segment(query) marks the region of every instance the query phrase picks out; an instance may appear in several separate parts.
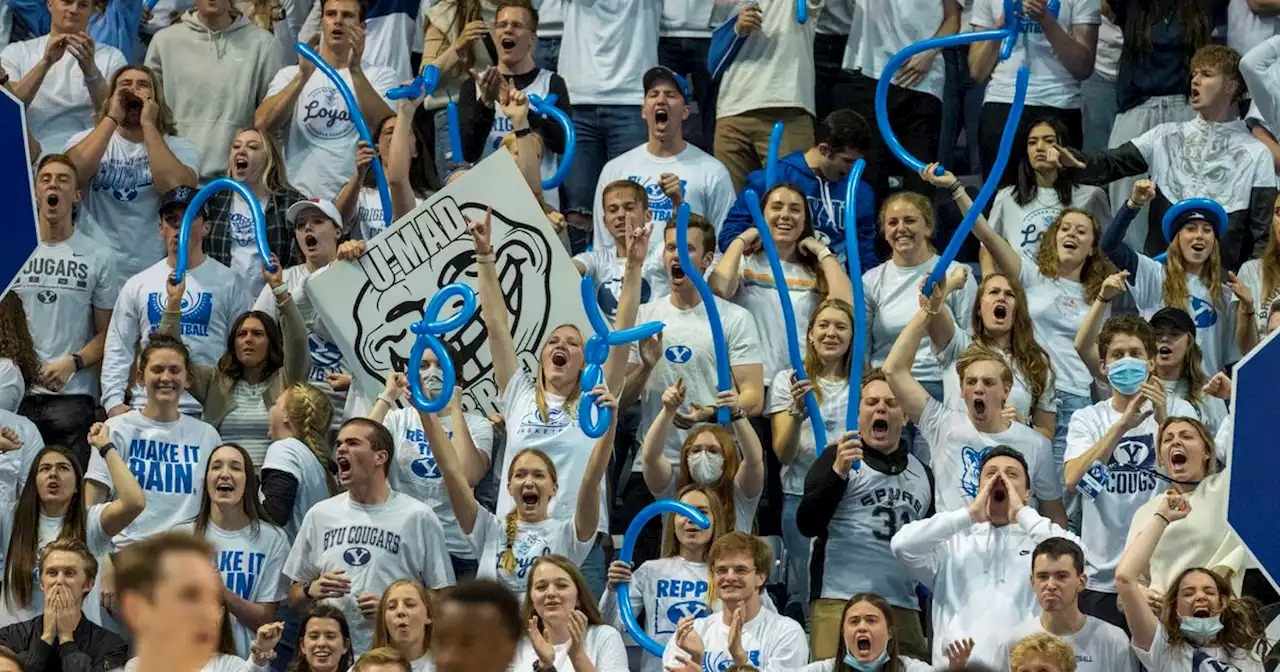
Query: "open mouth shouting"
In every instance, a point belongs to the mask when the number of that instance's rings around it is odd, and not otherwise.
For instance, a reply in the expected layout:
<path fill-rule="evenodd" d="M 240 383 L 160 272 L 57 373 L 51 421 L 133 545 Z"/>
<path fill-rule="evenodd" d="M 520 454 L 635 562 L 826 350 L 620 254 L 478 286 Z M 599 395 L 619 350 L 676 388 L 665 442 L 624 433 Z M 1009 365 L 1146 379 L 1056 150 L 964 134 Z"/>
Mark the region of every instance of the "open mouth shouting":
<path fill-rule="evenodd" d="M 247 155 L 240 153 L 235 156 L 232 166 L 233 168 L 233 177 L 239 180 L 243 180 L 247 175 L 249 165 L 249 161 Z"/>
<path fill-rule="evenodd" d="M 1160 345 L 1158 349 L 1158 356 L 1161 358 L 1167 358 L 1173 356 L 1173 351 L 1171 347 L 1167 345 Z"/>
<path fill-rule="evenodd" d="M 1198 256 L 1207 252 L 1208 244 L 1201 240 L 1196 240 L 1191 243 L 1190 247 L 1192 252 Z"/>
<path fill-rule="evenodd" d="M 1207 618 L 1212 616 L 1212 612 L 1206 604 L 1198 604 L 1193 607 L 1192 616 L 1198 618 Z"/>
<path fill-rule="evenodd" d="M 565 367 L 569 362 L 569 353 L 565 350 L 561 348 L 556 348 L 552 350 L 550 357 L 550 363 L 556 367 Z"/>
<path fill-rule="evenodd" d="M 855 647 L 858 654 L 870 654 L 872 643 L 871 638 L 869 634 L 861 633 L 855 637 Z"/>
<path fill-rule="evenodd" d="M 992 501 L 999 503 L 1005 502 L 1008 496 L 1004 480 L 1004 479 L 997 477 L 995 482 L 992 487 L 991 496 Z"/>
<path fill-rule="evenodd" d="M 1062 245 L 1064 250 L 1074 251 L 1079 249 L 1079 240 L 1072 236 L 1068 236 L 1063 239 Z"/>
<path fill-rule="evenodd" d="M 216 484 L 215 491 L 216 493 L 228 495 L 235 493 L 235 483 L 229 479 L 219 479 Z"/>
<path fill-rule="evenodd" d="M 1001 302 L 995 304 L 993 308 L 993 317 L 998 321 L 1004 322 L 1009 317 L 1009 310 L 1007 305 Z"/>
<path fill-rule="evenodd" d="M 352 473 L 350 458 L 345 455 L 335 456 L 335 464 L 337 468 L 337 476 L 340 482 L 344 483 L 350 480 Z"/>
<path fill-rule="evenodd" d="M 314 234 L 308 233 L 303 237 L 303 247 L 305 252 L 309 254 L 315 252 L 318 247 L 318 239 Z"/>
<path fill-rule="evenodd" d="M 674 281 L 681 281 L 686 278 L 686 274 L 679 263 L 672 263 L 670 271 L 671 279 Z"/>
<path fill-rule="evenodd" d="M 871 438 L 876 441 L 882 443 L 888 440 L 889 424 L 886 418 L 878 417 L 872 420 L 871 427 Z"/>
<path fill-rule="evenodd" d="M 529 509 L 536 509 L 540 501 L 540 496 L 535 487 L 528 487 L 523 489 L 520 495 L 520 499 L 521 505 Z"/>
<path fill-rule="evenodd" d="M 1181 471 L 1185 469 L 1188 463 L 1188 455 L 1185 449 L 1179 446 L 1176 446 L 1171 449 L 1170 456 L 1170 463 L 1174 471 Z"/>
<path fill-rule="evenodd" d="M 670 115 L 669 110 L 665 107 L 657 107 L 654 111 L 654 122 L 656 127 L 660 130 L 665 128 L 669 121 Z"/>
<path fill-rule="evenodd" d="M 987 402 L 981 398 L 976 398 L 972 401 L 974 414 L 977 419 L 983 419 L 986 417 L 987 409 Z"/>
<path fill-rule="evenodd" d="M 504 53 L 509 53 L 515 49 L 517 42 L 515 38 L 507 36 L 504 36 L 500 41 L 500 46 Z"/>
<path fill-rule="evenodd" d="M 1201 94 L 1199 88 L 1193 85 L 1191 95 L 1191 104 L 1198 104 L 1201 100 Z"/>

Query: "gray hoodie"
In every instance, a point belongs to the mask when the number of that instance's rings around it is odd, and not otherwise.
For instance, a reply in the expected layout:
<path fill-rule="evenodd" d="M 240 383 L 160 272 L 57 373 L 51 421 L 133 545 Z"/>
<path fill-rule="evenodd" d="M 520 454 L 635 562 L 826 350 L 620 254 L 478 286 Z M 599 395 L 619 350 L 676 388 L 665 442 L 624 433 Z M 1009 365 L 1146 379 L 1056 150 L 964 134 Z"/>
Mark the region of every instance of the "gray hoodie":
<path fill-rule="evenodd" d="M 179 134 L 197 146 L 201 156 L 199 178 L 203 182 L 225 175 L 230 146 L 238 128 L 253 126 L 255 109 L 265 96 L 271 79 L 282 66 L 274 35 L 252 24 L 245 15 L 235 12 L 233 22 L 222 30 L 214 31 L 205 26 L 196 10 L 191 8 L 183 14 L 180 22 L 161 30 L 154 36 L 145 58 L 145 64 L 158 72 L 164 88 L 164 97 L 173 113 Z"/>

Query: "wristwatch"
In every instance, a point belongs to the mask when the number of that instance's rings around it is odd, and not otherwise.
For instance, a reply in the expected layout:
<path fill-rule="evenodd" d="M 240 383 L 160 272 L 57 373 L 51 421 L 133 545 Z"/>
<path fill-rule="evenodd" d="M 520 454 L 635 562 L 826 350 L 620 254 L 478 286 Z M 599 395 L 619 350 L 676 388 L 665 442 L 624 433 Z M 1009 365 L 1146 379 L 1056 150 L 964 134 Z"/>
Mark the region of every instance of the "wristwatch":
<path fill-rule="evenodd" d="M 302 592 L 304 596 L 309 600 L 313 600 L 315 599 L 311 593 L 311 588 L 312 582 L 308 581 L 303 584 L 302 588 Z"/>
<path fill-rule="evenodd" d="M 99 448 L 99 453 L 101 457 L 105 459 L 107 452 L 116 449 L 113 442 L 108 442 Z"/>
<path fill-rule="evenodd" d="M 72 357 L 74 362 L 75 370 L 76 372 L 83 370 L 85 367 L 85 363 L 83 357 L 77 353 L 73 353 Z"/>
<path fill-rule="evenodd" d="M 533 672 L 556 672 L 556 669 L 554 665 L 543 665 L 540 660 L 535 660 L 533 663 Z"/>

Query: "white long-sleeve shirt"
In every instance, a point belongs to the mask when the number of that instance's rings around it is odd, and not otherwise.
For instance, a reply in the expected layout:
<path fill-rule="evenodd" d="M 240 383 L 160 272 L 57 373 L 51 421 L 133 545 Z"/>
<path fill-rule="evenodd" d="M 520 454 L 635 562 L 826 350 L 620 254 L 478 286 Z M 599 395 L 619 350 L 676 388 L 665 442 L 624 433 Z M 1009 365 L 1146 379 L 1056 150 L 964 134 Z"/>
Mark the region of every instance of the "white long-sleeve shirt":
<path fill-rule="evenodd" d="M 1052 537 L 1063 537 L 1080 544 L 1079 538 L 1042 516 L 1033 507 L 1025 506 L 1017 513 L 1016 524 L 995 527 L 988 523 L 973 523 L 966 507 L 907 524 L 891 539 L 891 550 L 933 593 L 932 619 L 934 630 L 932 664 L 946 664 L 945 646 L 960 639 L 972 638 L 976 644 L 969 661 L 997 665 L 997 646 L 1008 630 L 1035 616 L 1038 610 L 1035 594 L 1028 580 L 1031 569 L 1031 553 L 1039 542 Z"/>
<path fill-rule="evenodd" d="M 762 672 L 791 672 L 805 666 L 809 658 L 809 649 L 806 634 L 798 622 L 761 607 L 756 616 L 742 625 L 741 643 L 748 656 L 751 665 Z M 728 645 L 729 629 L 726 613 L 718 611 L 694 621 L 693 628 L 702 640 L 704 647 L 703 670 L 720 670 L 731 666 L 733 661 Z M 674 637 L 667 641 L 662 662 L 668 668 L 678 664 L 680 658 L 688 657 L 688 653 L 679 647 Z"/>
<path fill-rule="evenodd" d="M 140 340 L 139 348 L 145 347 L 150 337 L 159 327 L 167 302 L 166 284 L 173 269 L 166 260 L 161 260 L 126 281 L 118 296 L 106 338 L 101 377 L 103 406 L 108 410 L 123 403 L 130 367 L 134 360 L 134 344 Z M 182 308 L 181 335 L 194 363 L 213 366 L 226 349 L 227 334 L 236 318 L 250 306 L 250 299 L 234 272 L 212 258 L 207 258 L 200 265 L 188 270 Z M 184 392 L 181 406 L 184 413 L 199 414 L 200 404 Z M 135 397 L 135 406 L 140 406 L 146 399 Z"/>
<path fill-rule="evenodd" d="M 1251 49 L 1241 57 L 1240 72 L 1246 83 L 1251 96 L 1265 123 L 1271 128 L 1280 128 L 1277 124 L 1280 119 L 1280 66 L 1280 34 L 1267 39 Z"/>

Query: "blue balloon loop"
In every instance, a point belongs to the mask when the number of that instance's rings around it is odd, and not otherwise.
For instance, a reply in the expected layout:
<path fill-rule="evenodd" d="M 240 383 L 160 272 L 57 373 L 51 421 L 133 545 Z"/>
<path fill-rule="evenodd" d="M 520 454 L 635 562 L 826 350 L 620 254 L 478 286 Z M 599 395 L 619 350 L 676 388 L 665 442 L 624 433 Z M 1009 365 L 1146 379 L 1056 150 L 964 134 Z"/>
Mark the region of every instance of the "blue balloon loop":
<path fill-rule="evenodd" d="M 596 333 L 589 338 L 584 349 L 585 366 L 579 380 L 581 394 L 578 409 L 579 424 L 585 434 L 592 438 L 599 438 L 605 434 L 612 422 L 612 409 L 598 406 L 599 397 L 591 392 L 594 388 L 604 382 L 603 367 L 608 358 L 610 347 L 625 345 L 647 338 L 661 331 L 664 325 L 660 322 L 650 322 L 619 331 L 611 330 L 599 306 L 592 276 L 586 275 L 580 280 L 580 296 L 590 325 Z M 593 420 L 593 409 L 598 412 Z"/>
<path fill-rule="evenodd" d="M 376 143 L 361 112 L 356 98 L 351 89 L 333 67 L 329 64 L 305 42 L 299 41 L 294 44 L 298 54 L 309 61 L 331 81 L 345 101 L 352 122 L 356 129 L 360 139 L 376 149 Z M 375 154 L 372 165 L 380 198 L 384 225 L 388 228 L 392 222 L 392 203 L 388 184 L 381 158 Z"/>
<path fill-rule="evenodd" d="M 186 209 L 181 222 L 175 260 L 174 279 L 175 284 L 183 280 L 188 269 L 188 249 L 191 225 L 197 213 L 200 212 L 205 202 L 216 193 L 226 190 L 233 191 L 244 200 L 249 206 L 258 252 L 268 270 L 274 272 L 278 269 L 271 261 L 271 253 L 267 243 L 266 220 L 261 204 L 250 188 L 238 181 L 228 178 L 219 178 L 212 181 L 197 192 Z"/>
<path fill-rule="evenodd" d="M 542 189 L 555 189 L 564 181 L 573 163 L 576 153 L 576 128 L 572 120 L 559 108 L 555 104 L 556 98 L 553 94 L 544 99 L 535 94 L 528 96 L 531 109 L 543 117 L 551 117 L 561 128 L 565 137 L 565 151 L 561 157 L 556 171 L 551 177 L 542 180 Z"/>
<path fill-rule="evenodd" d="M 651 519 L 664 513 L 669 513 L 685 517 L 702 529 L 708 529 L 711 523 L 705 514 L 686 503 L 671 499 L 657 500 L 646 506 L 632 519 L 625 532 L 621 548 L 617 559 L 630 564 L 633 559 L 635 544 L 643 528 Z M 618 583 L 616 587 L 621 619 L 628 634 L 650 654 L 661 657 L 664 651 L 664 646 L 648 636 L 638 622 L 630 601 L 630 582 Z"/>
<path fill-rule="evenodd" d="M 449 405 L 456 383 L 456 374 L 451 356 L 441 337 L 448 332 L 459 329 L 474 316 L 477 304 L 476 292 L 470 287 L 460 283 L 453 283 L 442 288 L 435 294 L 425 309 L 423 319 L 410 326 L 410 331 L 416 335 L 405 372 L 414 406 L 424 413 L 438 413 Z M 428 398 L 422 389 L 420 372 L 424 355 L 428 348 L 434 353 L 441 371 L 442 387 L 435 400 Z M 438 319 L 447 302 L 458 297 L 464 303 L 455 314 L 443 320 Z"/>
<path fill-rule="evenodd" d="M 857 226 L 857 186 L 866 168 L 866 159 L 858 158 L 853 166 L 847 181 L 845 197 L 846 256 L 853 292 L 854 330 L 850 356 L 850 365 L 846 425 L 846 430 L 857 430 L 858 424 L 863 366 L 866 351 L 867 315 L 860 256 L 856 238 Z M 816 453 L 821 456 L 826 444 L 818 444 Z M 852 468 L 858 470 L 861 462 L 855 461 Z M 854 237 L 850 245 L 851 232 Z"/>
<path fill-rule="evenodd" d="M 702 274 L 693 263 L 689 250 L 688 229 L 690 206 L 686 201 L 679 208 L 677 214 L 676 242 L 679 261 L 686 278 L 693 284 L 700 297 L 705 309 L 713 341 L 717 379 L 717 388 L 719 392 L 731 391 L 733 387 L 732 373 L 724 331 L 715 296 Z M 730 413 L 727 407 L 722 406 L 717 408 L 716 418 L 718 423 L 726 426 L 730 424 Z"/>

